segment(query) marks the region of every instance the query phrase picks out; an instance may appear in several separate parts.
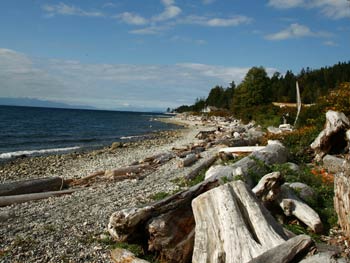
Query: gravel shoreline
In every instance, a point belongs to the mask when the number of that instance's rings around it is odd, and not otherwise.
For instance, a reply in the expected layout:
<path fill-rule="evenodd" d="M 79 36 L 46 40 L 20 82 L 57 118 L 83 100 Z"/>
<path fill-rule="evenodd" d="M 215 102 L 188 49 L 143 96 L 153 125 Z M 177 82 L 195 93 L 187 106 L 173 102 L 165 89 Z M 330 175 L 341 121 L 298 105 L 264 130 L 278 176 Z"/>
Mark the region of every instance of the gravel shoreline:
<path fill-rule="evenodd" d="M 141 180 L 135 179 L 118 182 L 106 182 L 96 184 L 70 195 L 8 206 L 0 209 L 0 262 L 110 262 L 108 242 L 109 236 L 106 229 L 109 218 L 112 213 L 121 208 L 130 207 L 152 202 L 151 196 L 160 192 L 171 192 L 179 189 L 178 185 L 172 182 L 175 178 L 181 177 L 189 172 L 192 168 L 178 168 L 178 159 L 173 159 L 145 177 Z M 124 166 L 147 157 L 196 142 L 195 135 L 204 127 L 192 125 L 186 128 L 173 131 L 162 132 L 154 138 L 128 144 L 127 147 L 117 148 L 113 150 L 106 148 L 85 153 L 75 153 L 19 159 L 0 165 L 0 183 L 49 176 L 59 176 L 65 178 L 77 178 L 85 176 L 98 170 L 105 170 Z M 203 158 L 215 151 L 213 148 L 203 154 Z"/>

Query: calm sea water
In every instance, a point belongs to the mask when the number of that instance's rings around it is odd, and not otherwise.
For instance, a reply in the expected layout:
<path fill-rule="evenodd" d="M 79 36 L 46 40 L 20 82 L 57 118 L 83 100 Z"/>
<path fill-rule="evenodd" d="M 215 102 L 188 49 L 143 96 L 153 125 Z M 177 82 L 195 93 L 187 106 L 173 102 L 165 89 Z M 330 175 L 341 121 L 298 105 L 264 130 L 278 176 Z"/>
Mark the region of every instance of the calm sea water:
<path fill-rule="evenodd" d="M 37 155 L 64 152 L 87 148 L 98 147 L 108 145 L 115 141 L 120 141 L 141 138 L 154 132 L 179 128 L 177 126 L 156 121 L 156 118 L 166 117 L 160 114 L 127 112 L 89 110 L 63 109 L 26 107 L 6 106 L 0 106 L 0 159 L 6 159 L 23 155 Z"/>

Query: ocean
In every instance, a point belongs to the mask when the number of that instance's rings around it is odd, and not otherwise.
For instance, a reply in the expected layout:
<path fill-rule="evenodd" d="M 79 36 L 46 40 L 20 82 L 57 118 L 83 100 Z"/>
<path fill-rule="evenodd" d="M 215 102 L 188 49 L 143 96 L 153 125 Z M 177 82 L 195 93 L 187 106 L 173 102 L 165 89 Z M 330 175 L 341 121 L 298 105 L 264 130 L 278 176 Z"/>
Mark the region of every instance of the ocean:
<path fill-rule="evenodd" d="M 180 126 L 156 121 L 156 119 L 166 117 L 166 115 L 153 113 L 128 112 L 93 110 L 65 109 L 28 107 L 6 106 L 0 106 L 0 160 L 4 160 L 23 155 L 27 156 L 60 153 L 103 147 L 109 145 L 113 142 L 118 141 L 126 141 L 142 139 L 158 131 L 177 129 Z"/>

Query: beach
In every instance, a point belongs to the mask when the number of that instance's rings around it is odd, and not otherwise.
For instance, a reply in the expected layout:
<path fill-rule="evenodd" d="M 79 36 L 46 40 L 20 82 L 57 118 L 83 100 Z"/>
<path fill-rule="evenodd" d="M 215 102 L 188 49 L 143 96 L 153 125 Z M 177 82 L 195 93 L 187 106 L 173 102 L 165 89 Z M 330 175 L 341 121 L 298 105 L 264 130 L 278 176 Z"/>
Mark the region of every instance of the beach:
<path fill-rule="evenodd" d="M 129 179 L 117 182 L 113 181 L 96 182 L 72 194 L 58 197 L 18 204 L 0 208 L 0 255 L 1 262 L 109 262 L 111 241 L 107 229 L 108 220 L 112 213 L 121 208 L 131 207 L 149 203 L 153 201 L 152 196 L 158 193 L 171 193 L 177 191 L 181 188 L 174 180 L 187 174 L 193 167 L 178 167 L 179 158 L 174 158 L 150 172 L 141 179 Z M 115 149 L 105 148 L 88 152 L 74 153 L 17 159 L 0 166 L 0 177 L 1 183 L 44 177 L 51 177 L 58 176 L 65 179 L 80 178 L 102 169 L 106 170 L 126 166 L 134 162 L 153 155 L 198 142 L 199 140 L 195 138 L 199 131 L 205 128 L 197 123 L 186 122 L 178 120 L 167 120 L 186 125 L 186 128 L 173 131 L 164 131 L 149 139 L 125 144 Z M 200 154 L 204 158 L 216 151 L 215 146 Z"/>

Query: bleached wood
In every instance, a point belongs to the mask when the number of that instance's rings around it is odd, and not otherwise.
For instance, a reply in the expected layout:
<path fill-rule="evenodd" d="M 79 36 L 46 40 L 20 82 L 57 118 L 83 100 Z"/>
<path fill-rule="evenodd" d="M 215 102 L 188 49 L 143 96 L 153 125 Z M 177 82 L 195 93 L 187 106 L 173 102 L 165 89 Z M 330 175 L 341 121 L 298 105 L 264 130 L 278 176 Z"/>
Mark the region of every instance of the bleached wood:
<path fill-rule="evenodd" d="M 187 155 L 184 159 L 181 159 L 179 163 L 179 167 L 186 167 L 190 166 L 196 162 L 199 158 L 196 154 L 191 154 Z"/>
<path fill-rule="evenodd" d="M 259 199 L 264 203 L 269 202 L 275 201 L 277 197 L 280 192 L 280 188 L 283 183 L 284 183 L 284 179 L 280 172 L 274 172 L 267 174 L 261 178 L 259 182 L 252 190 L 253 192 L 257 197 Z"/>
<path fill-rule="evenodd" d="M 207 262 L 216 263 L 226 262 L 235 263 L 244 263 L 272 248 L 283 243 L 287 238 L 284 233 L 282 228 L 269 213 L 259 202 L 254 195 L 242 181 L 235 181 L 221 186 L 211 190 L 201 195 L 192 201 L 192 207 L 196 223 L 195 234 L 195 241 L 192 262 L 197 263 Z"/>
<path fill-rule="evenodd" d="M 149 168 L 150 168 L 151 165 L 149 163 L 145 163 L 145 164 L 132 165 L 132 166 L 125 167 L 111 170 L 106 170 L 104 176 L 105 176 L 110 179 L 114 179 L 113 178 L 118 176 L 131 174 L 140 173 L 145 170 Z"/>
<path fill-rule="evenodd" d="M 206 169 L 212 165 L 217 159 L 218 158 L 217 155 L 216 155 L 209 157 L 205 159 L 196 167 L 189 173 L 185 176 L 186 181 L 187 180 L 191 180 L 197 176 L 202 170 Z"/>
<path fill-rule="evenodd" d="M 310 237 L 306 235 L 300 235 L 290 239 L 275 247 L 267 251 L 255 258 L 249 261 L 249 263 L 261 263 L 265 262 L 282 263 L 287 263 L 292 262 L 295 257 L 308 251 L 309 249 L 314 243 Z"/>
<path fill-rule="evenodd" d="M 293 215 L 309 227 L 316 233 L 321 233 L 323 229 L 323 225 L 319 216 L 313 209 L 296 196 L 291 188 L 286 185 L 282 185 L 280 195 L 277 197 L 277 201 L 282 209 L 287 216 Z"/>
<path fill-rule="evenodd" d="M 219 152 L 232 153 L 250 153 L 252 152 L 261 150 L 265 148 L 265 146 L 244 146 L 240 147 L 228 147 L 219 149 Z"/>
<path fill-rule="evenodd" d="M 125 249 L 120 248 L 116 248 L 111 251 L 111 259 L 113 263 L 148 263 L 150 262 L 136 257 L 133 253 Z"/>

